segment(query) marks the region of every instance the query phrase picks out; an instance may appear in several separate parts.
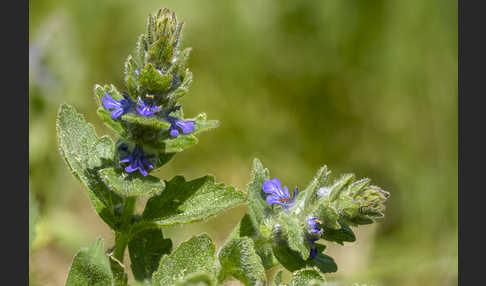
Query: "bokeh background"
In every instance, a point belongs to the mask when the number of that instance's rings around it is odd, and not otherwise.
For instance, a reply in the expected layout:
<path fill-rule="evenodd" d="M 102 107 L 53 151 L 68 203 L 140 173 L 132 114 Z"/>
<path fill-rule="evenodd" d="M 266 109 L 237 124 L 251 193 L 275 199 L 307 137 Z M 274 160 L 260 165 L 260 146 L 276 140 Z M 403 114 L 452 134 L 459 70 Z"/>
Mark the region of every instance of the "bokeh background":
<path fill-rule="evenodd" d="M 79 248 L 86 246 L 102 235 L 106 248 L 111 246 L 114 236 L 92 209 L 86 192 L 67 169 L 57 150 L 55 128 L 56 111 L 63 101 L 73 105 L 96 127 L 98 135 L 111 133 L 97 116 L 93 92 L 94 84 L 112 83 L 123 90 L 123 64 L 127 55 L 134 50 L 138 35 L 143 32 L 146 16 L 163 7 L 173 9 L 185 22 L 184 45 L 193 47 L 190 64 L 194 77 L 191 91 L 183 100 L 186 115 L 192 116 L 202 112 L 222 123 L 218 129 L 202 134 L 198 145 L 179 155 L 155 174 L 167 179 L 179 173 L 193 179 L 211 172 L 221 182 L 246 190 L 252 158 L 256 157 L 289 187 L 303 187 L 308 184 L 319 167 L 325 164 L 337 175 L 351 171 L 359 177 L 370 177 L 373 182 L 391 193 L 385 219 L 380 223 L 356 228 L 357 242 L 328 246 L 339 267 L 338 273 L 326 275 L 329 281 L 341 281 L 345 286 L 357 282 L 376 285 L 457 285 L 457 2 L 450 0 L 343 0 L 339 1 L 291 0 L 183 1 L 87 0 L 83 1 L 31 0 L 29 10 L 29 70 L 30 116 L 29 121 L 30 191 L 37 204 L 39 217 L 30 255 L 30 285 L 64 285 L 72 258 Z M 170 228 L 165 231 L 177 244 L 192 234 L 208 231 L 219 246 L 245 212 L 245 207 L 238 207 L 206 222 Z"/>

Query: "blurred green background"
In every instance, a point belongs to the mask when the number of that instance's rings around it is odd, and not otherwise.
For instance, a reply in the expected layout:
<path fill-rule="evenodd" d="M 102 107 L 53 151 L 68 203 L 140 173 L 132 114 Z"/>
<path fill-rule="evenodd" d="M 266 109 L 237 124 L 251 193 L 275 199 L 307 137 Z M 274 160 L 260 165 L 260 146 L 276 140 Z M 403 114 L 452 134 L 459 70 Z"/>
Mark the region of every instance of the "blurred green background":
<path fill-rule="evenodd" d="M 69 172 L 57 150 L 55 128 L 56 111 L 62 101 L 74 105 L 96 128 L 98 134 L 112 134 L 97 116 L 93 92 L 94 84 L 112 83 L 123 90 L 123 64 L 126 57 L 134 49 L 138 35 L 144 31 L 146 15 L 164 7 L 172 9 L 185 21 L 184 45 L 194 48 L 189 63 L 194 76 L 191 92 L 183 99 L 186 116 L 192 116 L 205 111 L 211 119 L 220 119 L 221 127 L 201 135 L 199 144 L 176 157 L 155 174 L 167 179 L 177 174 L 192 178 L 211 173 L 220 181 L 244 191 L 249 180 L 252 157 L 259 157 L 271 173 L 291 188 L 308 184 L 320 166 L 326 163 L 335 175 L 351 171 L 359 177 L 370 177 L 373 182 L 391 193 L 385 218 L 381 223 L 356 228 L 357 242 L 343 245 L 329 244 L 329 252 L 339 266 L 339 272 L 327 275 L 329 281 L 343 281 L 345 286 L 355 282 L 378 285 L 457 285 L 457 2 L 450 0 L 368 0 L 317 1 L 313 0 L 163 1 L 94 0 L 76 1 L 31 1 L 29 11 L 30 173 L 30 189 L 38 204 L 39 217 L 30 257 L 30 285 L 64 285 L 73 256 L 79 248 L 88 245 L 101 235 L 105 240 L 105 247 L 111 247 L 113 235 L 96 215 L 82 186 Z M 209 231 L 219 246 L 245 212 L 245 207 L 238 207 L 206 222 L 170 228 L 165 231 L 177 244 L 194 233 Z"/>

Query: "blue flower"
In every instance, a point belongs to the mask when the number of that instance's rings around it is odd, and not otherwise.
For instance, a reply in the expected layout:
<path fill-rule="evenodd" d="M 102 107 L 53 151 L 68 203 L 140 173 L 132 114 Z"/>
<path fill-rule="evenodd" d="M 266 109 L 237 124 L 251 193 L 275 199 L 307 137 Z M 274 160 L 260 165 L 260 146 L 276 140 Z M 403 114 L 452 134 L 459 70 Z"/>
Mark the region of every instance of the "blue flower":
<path fill-rule="evenodd" d="M 138 169 L 143 176 L 147 176 L 149 174 L 148 173 L 145 169 L 145 165 L 150 168 L 153 169 L 153 165 L 148 161 L 146 160 L 144 155 L 143 150 L 140 146 L 136 145 L 131 154 L 127 157 L 121 160 L 120 163 L 130 163 L 125 169 L 126 172 L 131 173 L 137 170 Z"/>
<path fill-rule="evenodd" d="M 314 259 L 317 254 L 317 249 L 315 245 L 315 241 L 319 240 L 320 237 L 323 232 L 323 230 L 319 227 L 322 225 L 322 221 L 321 221 L 316 217 L 308 217 L 307 220 L 308 231 L 310 235 L 310 237 L 308 237 L 308 241 L 311 247 L 310 250 L 310 258 Z"/>
<path fill-rule="evenodd" d="M 272 180 L 265 180 L 262 186 L 263 192 L 269 194 L 271 194 L 265 198 L 268 205 L 278 204 L 286 207 L 290 207 L 294 202 L 298 192 L 298 189 L 296 188 L 293 193 L 292 198 L 286 185 L 283 190 L 280 181 L 276 177 Z"/>
<path fill-rule="evenodd" d="M 171 125 L 170 130 L 170 135 L 173 137 L 177 137 L 179 134 L 179 128 L 182 130 L 183 134 L 186 134 L 194 131 L 195 127 L 195 121 L 185 121 L 173 116 L 168 116 L 167 118 Z M 175 111 L 180 109 L 180 106 L 177 106 L 169 110 L 167 114 L 169 114 Z"/>
<path fill-rule="evenodd" d="M 150 98 L 151 96 L 152 100 L 152 103 L 148 103 L 143 100 L 139 97 L 138 98 L 138 102 L 139 106 L 136 108 L 139 114 L 147 117 L 151 116 L 157 112 L 161 109 L 161 106 L 159 106 L 155 105 L 154 96 L 152 95 L 147 95 L 146 97 Z"/>
<path fill-rule="evenodd" d="M 118 118 L 123 114 L 127 112 L 132 108 L 133 104 L 133 102 L 127 94 L 122 94 L 125 99 L 115 100 L 111 97 L 109 93 L 105 92 L 106 97 L 102 98 L 102 103 L 104 107 L 105 108 L 109 110 L 113 109 L 111 113 L 111 116 L 114 120 Z"/>
<path fill-rule="evenodd" d="M 179 134 L 179 128 L 181 129 L 184 134 L 190 133 L 190 132 L 194 131 L 194 129 L 195 121 L 186 121 L 179 119 L 176 117 L 169 116 L 169 121 L 171 124 L 170 131 L 170 135 L 173 137 L 177 137 Z"/>
<path fill-rule="evenodd" d="M 316 235 L 321 235 L 323 231 L 320 227 L 322 225 L 322 221 L 320 220 L 316 217 L 308 217 L 307 220 L 308 229 L 310 234 L 315 236 Z"/>

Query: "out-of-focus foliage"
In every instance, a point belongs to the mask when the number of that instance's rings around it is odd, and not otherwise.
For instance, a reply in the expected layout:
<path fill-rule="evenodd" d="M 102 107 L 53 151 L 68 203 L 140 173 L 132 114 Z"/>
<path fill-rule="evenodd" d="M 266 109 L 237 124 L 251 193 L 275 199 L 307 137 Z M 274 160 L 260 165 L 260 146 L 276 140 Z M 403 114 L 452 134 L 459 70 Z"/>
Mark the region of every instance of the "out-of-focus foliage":
<path fill-rule="evenodd" d="M 171 8 L 186 22 L 183 43 L 193 48 L 189 62 L 194 78 L 190 93 L 191 105 L 185 105 L 184 114 L 191 118 L 202 110 L 211 118 L 219 118 L 221 125 L 209 135 L 201 134 L 200 142 L 157 171 L 163 178 L 183 174 L 188 181 L 212 172 L 219 180 L 244 191 L 252 158 L 258 156 L 277 177 L 285 177 L 288 186 L 304 186 L 319 167 L 325 164 L 336 174 L 352 172 L 358 177 L 368 177 L 392 194 L 387 204 L 387 219 L 373 227 L 356 229 L 357 243 L 342 247 L 326 246 L 340 268 L 339 272 L 325 276 L 328 281 L 338 279 L 344 282 L 379 285 L 457 285 L 457 5 L 455 1 L 385 0 L 314 1 L 310 0 L 226 1 L 126 1 L 58 1 L 30 1 L 30 66 L 29 77 L 30 99 L 30 171 L 31 193 L 41 204 L 38 232 L 31 251 L 31 285 L 62 285 L 66 280 L 68 269 L 77 250 L 92 243 L 100 233 L 104 237 L 106 249 L 113 244 L 110 231 L 89 207 L 89 199 L 82 187 L 69 173 L 59 155 L 56 144 L 55 119 L 59 103 L 68 102 L 77 107 L 95 127 L 99 135 L 111 132 L 97 116 L 93 91 L 94 83 L 123 86 L 123 63 L 143 28 L 146 15 L 161 7 Z M 240 219 L 244 209 L 236 208 L 213 220 L 167 230 L 168 235 L 176 238 L 175 245 L 204 229 L 210 233 L 218 247 Z M 291 281 L 290 273 L 284 273 L 284 281 Z"/>

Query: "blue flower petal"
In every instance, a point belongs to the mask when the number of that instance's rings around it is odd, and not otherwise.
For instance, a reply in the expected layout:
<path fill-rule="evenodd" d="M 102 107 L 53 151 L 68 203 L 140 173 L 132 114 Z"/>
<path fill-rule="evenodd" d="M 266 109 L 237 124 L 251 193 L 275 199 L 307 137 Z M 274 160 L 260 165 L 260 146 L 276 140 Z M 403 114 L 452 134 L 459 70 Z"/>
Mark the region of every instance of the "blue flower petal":
<path fill-rule="evenodd" d="M 181 128 L 183 133 L 186 134 L 191 132 L 194 131 L 194 127 L 195 121 L 190 121 L 178 120 L 177 122 L 176 120 L 176 125 Z"/>

